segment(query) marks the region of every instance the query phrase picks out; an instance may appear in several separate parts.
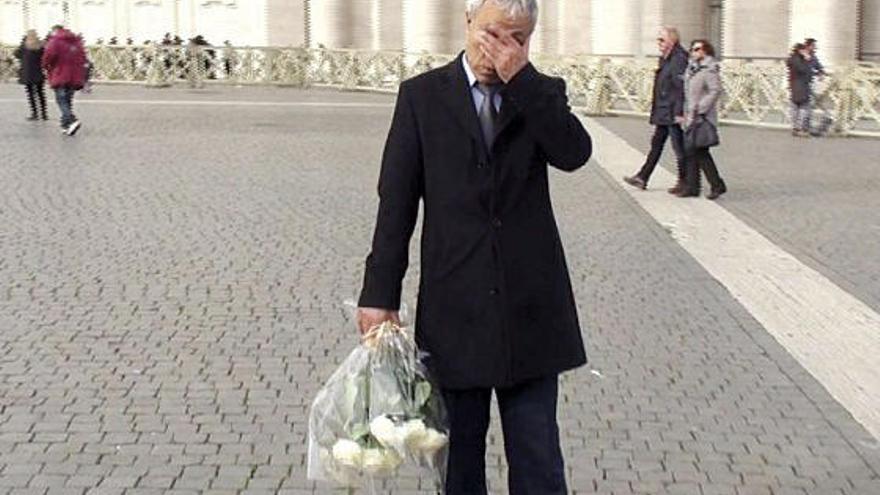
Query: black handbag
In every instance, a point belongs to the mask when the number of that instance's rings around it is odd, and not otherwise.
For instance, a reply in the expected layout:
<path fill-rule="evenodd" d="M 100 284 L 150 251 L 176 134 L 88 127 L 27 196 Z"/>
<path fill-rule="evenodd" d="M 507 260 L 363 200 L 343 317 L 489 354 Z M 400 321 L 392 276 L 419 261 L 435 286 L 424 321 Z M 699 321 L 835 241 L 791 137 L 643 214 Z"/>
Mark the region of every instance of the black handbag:
<path fill-rule="evenodd" d="M 685 147 L 690 150 L 706 148 L 717 146 L 720 144 L 720 139 L 715 125 L 706 119 L 703 115 L 699 115 L 691 122 L 690 126 L 686 129 L 684 137 Z"/>

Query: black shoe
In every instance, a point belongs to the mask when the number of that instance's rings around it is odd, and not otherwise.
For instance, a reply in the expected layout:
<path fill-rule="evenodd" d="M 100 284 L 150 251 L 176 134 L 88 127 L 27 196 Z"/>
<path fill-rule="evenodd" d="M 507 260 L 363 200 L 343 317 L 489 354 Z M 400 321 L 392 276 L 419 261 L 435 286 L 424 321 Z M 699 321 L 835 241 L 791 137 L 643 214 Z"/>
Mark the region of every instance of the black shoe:
<path fill-rule="evenodd" d="M 48 121 L 49 120 L 48 115 L 44 113 L 42 116 L 42 120 L 44 121 Z"/>
<path fill-rule="evenodd" d="M 81 126 L 81 122 L 77 120 L 73 122 L 67 128 L 65 133 L 69 136 L 73 136 L 77 133 Z"/>
<path fill-rule="evenodd" d="M 677 195 L 684 190 L 684 184 L 682 181 L 678 181 L 674 186 L 667 189 L 668 194 Z"/>
<path fill-rule="evenodd" d="M 719 188 L 715 189 L 713 188 L 710 193 L 705 197 L 710 200 L 715 200 L 723 194 L 727 192 L 726 184 L 722 183 Z"/>
<path fill-rule="evenodd" d="M 623 179 L 626 183 L 634 187 L 644 190 L 646 189 L 646 182 L 642 178 L 637 175 L 632 176 L 624 176 Z"/>
<path fill-rule="evenodd" d="M 674 195 L 681 198 L 692 197 L 699 197 L 700 195 L 700 191 L 698 190 L 688 190 L 684 188 Z"/>
<path fill-rule="evenodd" d="M 26 119 L 29 121 L 37 121 L 38 119 L 37 114 L 36 116 L 35 114 L 30 116 Z"/>

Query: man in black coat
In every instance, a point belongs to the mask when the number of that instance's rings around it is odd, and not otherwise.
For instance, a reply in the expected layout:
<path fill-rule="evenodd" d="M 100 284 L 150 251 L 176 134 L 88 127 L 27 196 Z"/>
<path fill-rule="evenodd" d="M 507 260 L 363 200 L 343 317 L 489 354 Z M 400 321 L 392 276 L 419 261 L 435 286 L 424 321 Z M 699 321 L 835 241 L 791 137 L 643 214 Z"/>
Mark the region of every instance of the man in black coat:
<path fill-rule="evenodd" d="M 409 244 L 421 201 L 424 205 L 421 275 L 415 329 L 418 346 L 429 355 L 426 363 L 441 384 L 450 419 L 450 453 L 446 487 L 449 494 L 485 494 L 485 443 L 492 390 L 498 397 L 509 467 L 510 494 L 565 494 L 566 486 L 556 418 L 558 374 L 587 362 L 562 245 L 551 207 L 548 182 L 548 164 L 564 171 L 578 170 L 591 156 L 591 139 L 568 105 L 564 81 L 541 74 L 528 62 L 529 41 L 537 18 L 536 0 L 474 0 L 468 3 L 466 50 L 450 64 L 401 83 L 379 178 L 380 203 L 371 253 L 367 259 L 363 288 L 359 299 L 358 323 L 362 332 L 398 316 L 402 280 L 408 265 Z"/>
<path fill-rule="evenodd" d="M 678 194 L 684 189 L 685 159 L 682 124 L 684 120 L 684 75 L 689 63 L 689 55 L 680 44 L 680 36 L 677 29 L 672 27 L 666 27 L 660 30 L 657 41 L 661 55 L 655 77 L 650 123 L 656 127 L 652 140 L 651 149 L 642 168 L 635 175 L 624 177 L 624 181 L 640 189 L 646 189 L 648 181 L 660 158 L 667 139 L 671 137 L 673 149 L 676 155 L 678 172 L 678 183 L 668 191 L 673 194 Z"/>

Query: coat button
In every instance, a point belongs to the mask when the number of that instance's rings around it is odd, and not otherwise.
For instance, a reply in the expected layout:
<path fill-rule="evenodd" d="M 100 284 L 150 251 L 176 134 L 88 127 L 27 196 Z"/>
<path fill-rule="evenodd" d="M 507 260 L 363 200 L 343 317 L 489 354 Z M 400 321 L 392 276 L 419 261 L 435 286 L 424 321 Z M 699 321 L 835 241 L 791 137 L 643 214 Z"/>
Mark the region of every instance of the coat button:
<path fill-rule="evenodd" d="M 487 164 L 486 161 L 482 160 L 481 159 L 478 163 L 477 168 L 481 169 L 486 168 Z"/>
<path fill-rule="evenodd" d="M 489 294 L 493 296 L 497 295 L 498 293 L 498 289 L 494 288 L 493 288 L 489 290 Z"/>
<path fill-rule="evenodd" d="M 502 225 L 502 221 L 498 218 L 497 217 L 492 219 L 492 225 L 496 228 L 500 228 Z"/>

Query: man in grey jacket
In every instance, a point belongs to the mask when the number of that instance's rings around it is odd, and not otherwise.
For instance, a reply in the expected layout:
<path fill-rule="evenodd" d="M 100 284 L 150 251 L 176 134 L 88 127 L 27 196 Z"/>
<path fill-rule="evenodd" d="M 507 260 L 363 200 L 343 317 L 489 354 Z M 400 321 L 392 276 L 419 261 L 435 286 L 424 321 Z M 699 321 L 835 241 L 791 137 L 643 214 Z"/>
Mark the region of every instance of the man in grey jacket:
<path fill-rule="evenodd" d="M 678 30 L 672 27 L 663 27 L 660 32 L 657 41 L 661 55 L 655 77 L 650 123 L 655 126 L 650 151 L 643 166 L 635 175 L 623 178 L 626 183 L 641 189 L 646 189 L 650 177 L 660 158 L 667 139 L 671 137 L 673 148 L 676 155 L 678 168 L 678 183 L 668 191 L 674 195 L 680 192 L 684 185 L 685 159 L 682 124 L 684 120 L 684 75 L 688 65 L 688 54 L 680 44 L 680 36 Z"/>

